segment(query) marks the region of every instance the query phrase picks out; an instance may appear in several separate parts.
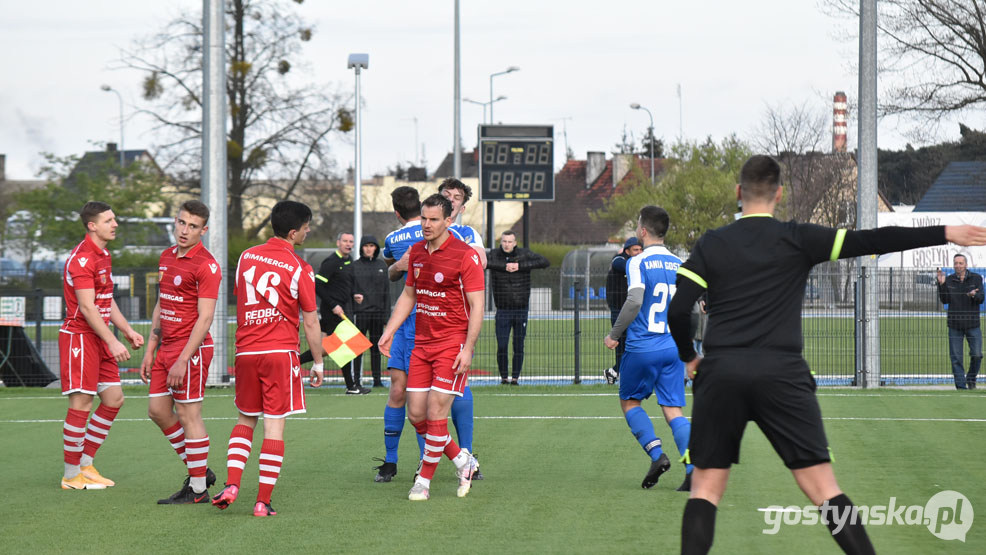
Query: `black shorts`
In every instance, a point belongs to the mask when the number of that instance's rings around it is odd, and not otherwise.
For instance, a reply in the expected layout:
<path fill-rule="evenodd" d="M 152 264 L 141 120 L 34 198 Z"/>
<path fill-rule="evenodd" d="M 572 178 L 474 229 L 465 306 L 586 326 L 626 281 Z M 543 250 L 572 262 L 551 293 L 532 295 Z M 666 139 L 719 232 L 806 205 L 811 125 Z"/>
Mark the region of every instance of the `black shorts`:
<path fill-rule="evenodd" d="M 755 421 L 788 468 L 796 470 L 831 460 L 815 390 L 817 386 L 805 360 L 798 354 L 783 352 L 733 350 L 726 353 L 711 354 L 700 363 L 694 384 L 694 396 L 689 453 L 691 463 L 700 468 L 728 468 L 738 461 L 743 432 L 748 421 Z"/>

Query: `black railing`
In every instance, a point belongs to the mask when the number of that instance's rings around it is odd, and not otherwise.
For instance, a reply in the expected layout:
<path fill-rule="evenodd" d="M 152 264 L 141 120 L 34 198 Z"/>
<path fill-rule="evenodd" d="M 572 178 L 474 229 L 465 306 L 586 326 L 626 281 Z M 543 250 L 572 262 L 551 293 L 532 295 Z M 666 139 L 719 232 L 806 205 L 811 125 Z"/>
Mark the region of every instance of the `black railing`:
<path fill-rule="evenodd" d="M 555 268 L 533 271 L 521 384 L 602 383 L 604 370 L 613 365 L 613 353 L 603 345 L 603 338 L 610 329 L 610 313 L 605 301 L 605 275 L 590 274 L 573 279 Z M 935 269 L 881 269 L 877 272 L 880 302 L 881 379 L 888 384 L 951 383 L 945 313 L 938 299 L 934 280 Z M 831 263 L 817 267 L 811 275 L 805 292 L 802 323 L 804 354 L 821 385 L 851 385 L 856 378 L 856 321 L 854 291 L 858 275 L 852 263 Z M 23 332 L 52 373 L 58 375 L 58 330 L 65 315 L 60 284 L 45 282 L 42 288 L 14 281 L 0 286 L 0 302 L 11 304 L 23 301 Z M 146 336 L 149 331 L 149 313 L 156 301 L 156 267 L 124 273 L 128 279 L 117 281 L 116 302 L 133 326 Z M 491 301 L 484 316 L 484 326 L 476 349 L 470 381 L 475 385 L 500 384 L 494 319 L 497 310 Z M 136 379 L 143 352 L 142 348 L 120 365 L 125 378 Z M 0 352 L 0 361 L 12 365 L 25 364 L 10 352 Z M 390 302 L 397 300 L 404 283 L 394 282 Z M 230 289 L 228 315 L 235 316 L 235 300 Z M 364 373 L 369 380 L 369 357 L 364 357 Z M 235 322 L 230 322 L 230 357 Z M 512 355 L 508 359 L 512 371 Z M 231 289 L 232 280 L 225 280 Z"/>

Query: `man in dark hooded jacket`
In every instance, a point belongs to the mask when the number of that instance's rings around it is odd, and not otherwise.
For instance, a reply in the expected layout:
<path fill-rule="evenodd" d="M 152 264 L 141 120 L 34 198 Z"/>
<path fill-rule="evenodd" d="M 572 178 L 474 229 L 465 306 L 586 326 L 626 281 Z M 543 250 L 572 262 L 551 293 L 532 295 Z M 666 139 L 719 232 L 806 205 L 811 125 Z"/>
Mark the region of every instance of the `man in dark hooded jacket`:
<path fill-rule="evenodd" d="M 362 237 L 359 251 L 360 257 L 352 266 L 354 281 L 354 293 L 357 299 L 354 310 L 355 315 L 354 322 L 359 329 L 373 344 L 370 351 L 371 364 L 374 387 L 382 386 L 381 375 L 381 355 L 377 344 L 389 315 L 390 304 L 389 299 L 390 282 L 388 278 L 388 266 L 379 256 L 381 247 L 373 235 L 366 235 Z M 362 354 L 353 361 L 356 375 L 362 375 Z"/>

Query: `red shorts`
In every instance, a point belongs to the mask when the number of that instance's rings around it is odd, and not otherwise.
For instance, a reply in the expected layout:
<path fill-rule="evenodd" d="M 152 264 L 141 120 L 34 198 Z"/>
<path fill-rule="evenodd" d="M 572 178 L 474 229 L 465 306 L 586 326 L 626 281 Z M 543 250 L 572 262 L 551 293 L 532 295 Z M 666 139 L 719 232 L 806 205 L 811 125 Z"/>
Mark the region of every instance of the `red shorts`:
<path fill-rule="evenodd" d="M 184 348 L 185 344 L 178 342 L 161 346 L 156 354 L 151 373 L 149 396 L 154 397 L 171 395 L 175 402 L 184 403 L 199 402 L 203 401 L 206 382 L 214 351 L 212 343 L 208 339 L 197 350 L 186 364 L 183 384 L 180 389 L 170 388 L 167 384 L 168 372 Z"/>
<path fill-rule="evenodd" d="M 306 412 L 304 391 L 298 352 L 279 351 L 256 354 L 238 354 L 235 359 L 235 405 L 240 412 L 249 416 L 258 416 L 262 414 L 266 418 L 282 418 L 289 415 Z"/>
<path fill-rule="evenodd" d="M 120 371 L 118 363 L 110 354 L 107 345 L 95 333 L 73 333 L 60 330 L 59 337 L 60 371 L 62 394 L 83 393 L 96 395 L 101 387 L 120 385 Z"/>
<path fill-rule="evenodd" d="M 456 376 L 453 365 L 462 347 L 460 343 L 429 346 L 415 345 L 411 354 L 406 391 L 426 391 L 433 390 L 462 397 L 467 382 L 467 372 Z"/>

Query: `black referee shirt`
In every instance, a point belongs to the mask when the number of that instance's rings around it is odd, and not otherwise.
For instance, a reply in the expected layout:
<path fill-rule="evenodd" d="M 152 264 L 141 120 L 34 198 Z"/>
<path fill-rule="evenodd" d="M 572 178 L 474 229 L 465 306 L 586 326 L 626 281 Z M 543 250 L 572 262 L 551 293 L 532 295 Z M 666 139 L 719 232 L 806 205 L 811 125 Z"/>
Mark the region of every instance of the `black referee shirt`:
<path fill-rule="evenodd" d="M 727 226 L 706 232 L 699 240 L 688 259 L 678 270 L 677 290 L 669 310 L 669 322 L 682 360 L 690 361 L 695 355 L 689 332 L 690 313 L 695 300 L 707 289 L 710 309 L 704 347 L 709 354 L 726 349 L 774 350 L 801 353 L 803 345 L 801 326 L 801 306 L 810 269 L 818 263 L 865 254 L 877 254 L 944 243 L 944 227 L 922 228 L 902 228 L 890 227 L 861 231 L 846 231 L 817 225 L 778 221 L 768 214 L 746 215 Z"/>

